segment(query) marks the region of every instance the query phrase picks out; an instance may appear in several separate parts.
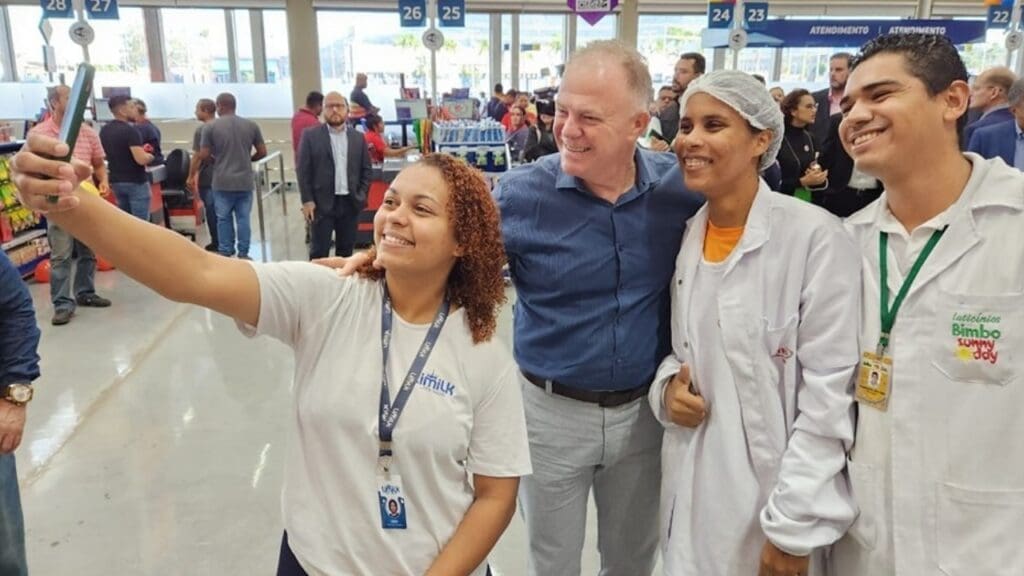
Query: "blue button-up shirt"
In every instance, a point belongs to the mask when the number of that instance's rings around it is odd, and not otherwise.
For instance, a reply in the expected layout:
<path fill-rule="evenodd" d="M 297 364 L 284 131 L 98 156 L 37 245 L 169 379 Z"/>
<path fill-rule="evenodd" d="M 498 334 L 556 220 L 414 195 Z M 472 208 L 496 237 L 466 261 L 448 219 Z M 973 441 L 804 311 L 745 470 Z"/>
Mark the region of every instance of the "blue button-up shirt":
<path fill-rule="evenodd" d="M 674 155 L 637 150 L 635 157 L 637 170 L 635 186 L 612 204 L 593 195 L 582 181 L 561 171 L 559 154 L 550 155 L 502 176 L 495 193 L 501 211 L 503 235 L 518 298 L 514 314 L 514 353 L 522 371 L 586 390 L 628 390 L 649 384 L 660 362 L 670 351 L 670 283 L 686 220 L 699 209 L 703 198 L 686 190 Z"/>
<path fill-rule="evenodd" d="M 6 255 L 0 252 L 0 386 L 6 386 L 13 383 L 30 383 L 39 376 L 39 357 L 37 352 L 40 335 L 36 322 L 32 299 L 16 268 Z"/>
<path fill-rule="evenodd" d="M 1024 133 L 1016 120 L 1013 120 L 1016 134 L 1015 143 L 1015 150 L 1013 160 L 1013 166 L 1019 170 L 1024 171 Z"/>

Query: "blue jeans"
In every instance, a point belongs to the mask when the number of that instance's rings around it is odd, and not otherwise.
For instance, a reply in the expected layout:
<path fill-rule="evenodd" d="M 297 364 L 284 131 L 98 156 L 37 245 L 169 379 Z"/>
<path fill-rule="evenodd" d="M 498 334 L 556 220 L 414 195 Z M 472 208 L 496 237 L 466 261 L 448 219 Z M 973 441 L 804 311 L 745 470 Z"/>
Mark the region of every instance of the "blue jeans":
<path fill-rule="evenodd" d="M 211 188 L 207 187 L 200 187 L 199 194 L 204 206 L 207 226 L 212 244 L 219 247 L 218 221 L 217 220 L 215 199 Z"/>
<path fill-rule="evenodd" d="M 7 576 L 27 576 L 27 569 L 25 548 L 24 525 L 16 469 L 15 458 L 13 454 L 1 454 L 0 459 L 0 575 Z"/>
<path fill-rule="evenodd" d="M 218 250 L 221 255 L 232 256 L 236 254 L 235 245 L 237 226 L 237 256 L 248 256 L 251 237 L 250 217 L 253 201 L 253 194 L 252 190 L 244 191 L 229 191 L 213 189 L 218 227 Z"/>
<path fill-rule="evenodd" d="M 75 298 L 95 294 L 94 279 L 96 268 L 96 259 L 94 253 L 88 246 L 72 237 L 69 233 L 51 222 L 48 226 L 48 236 L 51 249 L 51 268 L 50 291 L 54 311 L 73 311 L 76 306 Z M 77 261 L 76 269 L 72 280 L 72 264 Z M 77 251 L 77 257 L 73 258 L 74 251 Z M 70 285 L 73 281 L 73 295 Z"/>
<path fill-rule="evenodd" d="M 110 184 L 115 194 L 118 205 L 122 210 L 148 222 L 150 211 L 150 198 L 151 192 L 149 183 L 116 182 Z"/>

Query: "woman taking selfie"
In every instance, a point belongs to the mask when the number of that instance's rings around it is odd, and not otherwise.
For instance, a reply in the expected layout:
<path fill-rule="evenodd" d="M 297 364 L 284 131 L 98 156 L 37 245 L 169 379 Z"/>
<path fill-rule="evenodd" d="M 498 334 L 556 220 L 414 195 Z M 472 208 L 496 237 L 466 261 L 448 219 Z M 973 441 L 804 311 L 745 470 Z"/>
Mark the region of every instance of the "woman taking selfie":
<path fill-rule="evenodd" d="M 665 574 L 672 576 L 787 576 L 814 574 L 820 563 L 817 555 L 846 531 L 857 513 L 844 474 L 846 449 L 853 440 L 852 377 L 858 361 L 858 309 L 860 286 L 857 251 L 838 220 L 817 207 L 771 191 L 758 174 L 773 162 L 781 144 L 784 119 L 768 92 L 751 76 L 737 71 L 716 71 L 692 81 L 682 99 L 680 130 L 673 144 L 688 188 L 704 195 L 708 201 L 687 225 L 672 284 L 672 354 L 663 361 L 648 395 L 653 410 L 666 429 L 663 444 L 662 539 Z"/>
<path fill-rule="evenodd" d="M 278 574 L 484 575 L 487 555 L 513 516 L 518 477 L 531 471 L 516 367 L 504 345 L 493 338 L 498 310 L 505 297 L 500 269 L 504 260 L 496 208 L 480 175 L 450 156 L 432 156 L 398 174 L 373 222 L 376 251 L 354 276 L 341 278 L 332 270 L 309 263 L 257 264 L 207 253 L 174 232 L 131 218 L 102 200 L 76 189 L 90 169 L 44 158 L 62 156 L 67 146 L 51 138 L 32 137 L 11 164 L 23 202 L 105 255 L 121 271 L 172 300 L 204 306 L 234 318 L 247 335 L 269 335 L 292 347 L 296 357 L 282 504 L 284 526 Z"/>

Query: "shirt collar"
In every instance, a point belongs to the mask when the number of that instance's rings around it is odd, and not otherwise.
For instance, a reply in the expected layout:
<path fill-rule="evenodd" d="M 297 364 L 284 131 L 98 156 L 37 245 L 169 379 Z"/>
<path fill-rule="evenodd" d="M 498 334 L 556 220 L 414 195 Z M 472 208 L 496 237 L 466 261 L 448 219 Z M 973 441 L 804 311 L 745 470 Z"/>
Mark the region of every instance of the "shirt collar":
<path fill-rule="evenodd" d="M 1005 104 L 1000 104 L 993 107 L 986 111 L 982 114 L 981 119 L 989 115 L 994 112 L 1004 109 L 1008 109 L 1010 104 L 1004 103 Z"/>
<path fill-rule="evenodd" d="M 644 154 L 637 148 L 634 152 L 634 161 L 636 168 L 636 173 L 634 187 L 641 193 L 645 192 L 654 186 L 658 182 L 653 177 L 653 173 Z M 583 180 L 577 177 L 567 174 L 562 171 L 560 162 L 557 167 L 556 180 L 556 189 L 564 189 L 577 190 L 583 192 L 589 192 Z"/>
<path fill-rule="evenodd" d="M 328 129 L 330 134 L 340 136 L 346 135 L 346 128 L 344 125 L 338 128 L 331 127 L 330 125 L 325 124 Z"/>

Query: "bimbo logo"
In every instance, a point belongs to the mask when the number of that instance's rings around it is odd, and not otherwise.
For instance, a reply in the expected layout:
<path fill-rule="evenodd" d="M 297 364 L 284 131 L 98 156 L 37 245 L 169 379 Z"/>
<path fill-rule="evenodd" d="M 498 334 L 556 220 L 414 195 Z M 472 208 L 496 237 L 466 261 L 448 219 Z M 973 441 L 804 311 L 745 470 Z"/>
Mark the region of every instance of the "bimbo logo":
<path fill-rule="evenodd" d="M 1001 323 L 1001 316 L 982 313 L 954 313 L 951 324 L 951 336 L 955 338 L 955 354 L 958 359 L 966 363 L 976 360 L 996 364 L 999 357 L 997 342 L 1003 335 L 999 327 Z"/>

